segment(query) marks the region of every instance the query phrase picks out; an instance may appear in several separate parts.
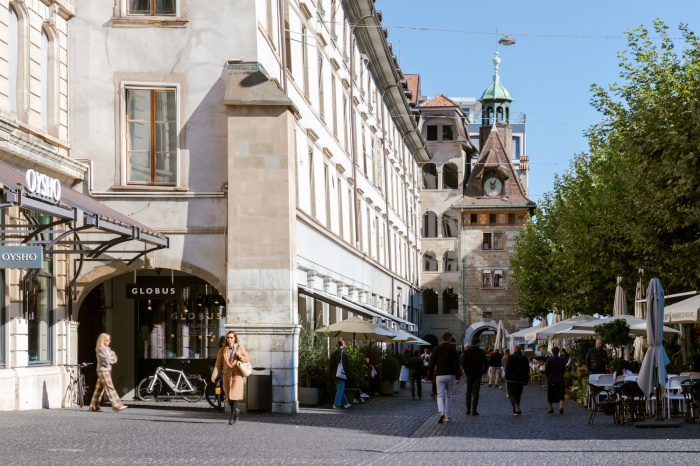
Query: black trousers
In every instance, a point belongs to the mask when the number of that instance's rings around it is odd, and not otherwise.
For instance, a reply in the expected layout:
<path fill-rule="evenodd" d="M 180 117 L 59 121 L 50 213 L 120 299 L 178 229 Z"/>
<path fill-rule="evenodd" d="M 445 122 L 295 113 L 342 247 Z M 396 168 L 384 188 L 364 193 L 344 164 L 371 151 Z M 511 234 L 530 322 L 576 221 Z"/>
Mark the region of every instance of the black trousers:
<path fill-rule="evenodd" d="M 415 391 L 417 390 L 418 399 L 422 397 L 422 392 L 421 373 L 411 373 L 409 376 L 409 380 L 411 392 L 411 396 L 415 398 Z M 418 389 L 414 388 L 414 383 L 417 388 Z"/>
<path fill-rule="evenodd" d="M 511 404 L 520 404 L 523 390 L 525 383 L 508 382 L 507 386 L 508 388 L 508 393 Z"/>
<path fill-rule="evenodd" d="M 467 409 L 472 409 L 476 410 L 479 401 L 479 397 L 481 382 L 481 377 L 476 378 L 467 378 L 466 381 L 467 386 L 466 395 L 466 405 Z"/>

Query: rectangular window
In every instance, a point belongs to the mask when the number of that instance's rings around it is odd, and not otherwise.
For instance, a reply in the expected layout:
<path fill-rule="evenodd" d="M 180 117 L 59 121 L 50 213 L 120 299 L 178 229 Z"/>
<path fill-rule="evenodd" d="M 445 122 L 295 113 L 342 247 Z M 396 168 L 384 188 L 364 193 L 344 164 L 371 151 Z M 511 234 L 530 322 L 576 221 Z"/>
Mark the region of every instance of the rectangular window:
<path fill-rule="evenodd" d="M 336 84 L 336 80 L 334 76 L 331 77 L 332 93 L 332 128 L 333 134 L 336 138 L 338 137 L 337 124 L 337 99 Z"/>
<path fill-rule="evenodd" d="M 511 225 L 515 225 L 515 214 L 508 214 L 508 224 Z"/>
<path fill-rule="evenodd" d="M 503 233 L 501 232 L 496 232 L 494 233 L 493 234 L 493 249 L 496 250 L 503 250 Z"/>
<path fill-rule="evenodd" d="M 286 20 L 284 21 L 285 27 L 284 35 L 285 39 L 285 48 L 286 66 L 289 72 L 292 73 L 292 58 L 291 43 L 291 39 L 289 22 Z M 285 17 L 288 17 L 288 13 L 285 13 Z M 288 5 L 286 2 L 286 9 Z"/>
<path fill-rule="evenodd" d="M 323 59 L 323 55 L 319 50 L 318 57 L 318 87 L 319 109 L 319 114 L 321 119 L 325 120 L 324 90 L 323 85 L 323 66 L 324 62 Z"/>
<path fill-rule="evenodd" d="M 495 270 L 494 272 L 493 285 L 495 287 L 503 287 L 504 285 L 503 272 L 502 270 Z"/>
<path fill-rule="evenodd" d="M 176 0 L 127 0 L 127 15 L 139 15 L 141 16 L 146 15 L 155 16 L 176 15 Z"/>
<path fill-rule="evenodd" d="M 313 155 L 313 148 L 309 146 L 309 167 L 310 189 L 310 212 L 312 217 L 316 217 L 315 202 L 316 204 L 315 195 L 315 187 Z"/>
<path fill-rule="evenodd" d="M 266 0 L 266 30 L 274 45 L 274 19 L 273 0 Z"/>
<path fill-rule="evenodd" d="M 348 135 L 349 131 L 348 120 L 347 96 L 343 95 L 343 120 L 344 142 L 344 147 L 347 152 L 348 149 Z"/>
<path fill-rule="evenodd" d="M 53 340 L 52 335 L 52 331 L 54 316 L 53 309 L 50 302 L 52 279 L 50 276 L 39 276 L 34 280 L 30 280 L 28 287 L 29 289 L 27 295 L 31 297 L 27 300 L 28 320 L 28 355 L 30 364 L 37 364 L 48 363 L 52 361 Z"/>
<path fill-rule="evenodd" d="M 513 137 L 512 140 L 512 149 L 511 147 L 512 152 L 511 156 L 513 160 L 519 160 L 520 158 L 520 138 L 518 137 Z"/>
<path fill-rule="evenodd" d="M 363 158 L 362 156 L 363 166 L 363 171 L 365 176 L 367 176 L 367 156 L 366 147 L 365 132 L 365 128 L 363 123 L 361 130 L 362 146 L 362 150 Z"/>
<path fill-rule="evenodd" d="M 326 225 L 328 229 L 331 229 L 331 225 L 330 192 L 331 187 L 330 185 L 331 181 L 329 177 L 329 166 L 324 164 L 324 176 L 325 196 L 324 200 L 326 216 Z"/>
<path fill-rule="evenodd" d="M 349 222 L 350 242 L 353 247 L 355 246 L 355 242 L 354 237 L 355 231 L 353 207 L 354 203 L 353 202 L 353 194 L 351 189 L 348 189 L 348 214 Z"/>
<path fill-rule="evenodd" d="M 443 125 L 442 138 L 443 141 L 452 141 L 453 139 L 453 126 L 451 125 Z"/>
<path fill-rule="evenodd" d="M 126 143 L 127 153 L 126 162 L 127 184 L 164 185 L 176 185 L 178 177 L 178 112 L 177 91 L 173 89 L 126 89 Z"/>
<path fill-rule="evenodd" d="M 338 195 L 337 199 L 338 205 L 339 233 L 341 239 L 344 239 L 344 225 L 343 218 L 342 199 L 341 182 L 341 178 L 337 178 L 337 188 Z"/>
<path fill-rule="evenodd" d="M 493 278 L 492 271 L 490 270 L 483 270 L 482 275 L 482 287 L 485 288 L 489 288 L 493 286 Z"/>
<path fill-rule="evenodd" d="M 304 94 L 308 99 L 309 95 L 309 76 L 308 69 L 309 65 L 308 61 L 307 38 L 307 31 L 306 27 L 302 26 L 302 38 L 301 36 L 302 44 L 302 56 L 303 78 L 303 88 Z"/>
<path fill-rule="evenodd" d="M 427 128 L 427 141 L 437 141 L 438 139 L 438 126 L 436 125 L 428 125 Z"/>
<path fill-rule="evenodd" d="M 17 97 L 19 74 L 19 63 L 20 39 L 19 32 L 20 26 L 19 18 L 13 6 L 10 3 L 9 8 L 8 42 L 9 62 L 9 90 L 10 112 L 11 116 L 15 118 L 18 116 Z"/>
<path fill-rule="evenodd" d="M 357 232 L 358 236 L 357 240 L 359 244 L 360 251 L 364 251 L 364 244 L 362 222 L 363 217 L 361 213 L 361 201 L 362 200 L 358 199 L 357 204 L 357 215 L 358 227 Z"/>
<path fill-rule="evenodd" d="M 371 250 L 372 242 L 372 223 L 369 206 L 366 211 L 367 213 L 367 254 L 371 256 L 372 256 L 372 248 Z"/>
<path fill-rule="evenodd" d="M 491 244 L 492 238 L 492 234 L 490 233 L 484 233 L 483 236 L 483 250 L 491 250 L 492 248 L 492 242 Z"/>
<path fill-rule="evenodd" d="M 497 219 L 496 214 L 489 214 L 489 222 L 490 226 L 495 226 L 496 224 Z"/>
<path fill-rule="evenodd" d="M 478 218 L 477 214 L 470 214 L 470 224 L 475 225 L 479 224 L 478 223 Z"/>

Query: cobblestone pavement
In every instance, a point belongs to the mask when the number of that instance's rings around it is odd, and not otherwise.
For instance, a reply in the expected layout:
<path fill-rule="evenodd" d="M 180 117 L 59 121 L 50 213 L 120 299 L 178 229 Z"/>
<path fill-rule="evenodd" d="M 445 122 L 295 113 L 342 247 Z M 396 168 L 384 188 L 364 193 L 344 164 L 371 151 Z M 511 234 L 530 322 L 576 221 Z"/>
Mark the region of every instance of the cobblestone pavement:
<path fill-rule="evenodd" d="M 478 417 L 464 415 L 464 387 L 461 383 L 456 394 L 452 422 L 438 425 L 436 405 L 429 397 L 429 386 L 425 384 L 423 400 L 411 400 L 407 389 L 392 397 L 374 399 L 347 410 L 303 408 L 297 416 L 243 414 L 235 427 L 226 425 L 227 415 L 212 412 L 203 404 L 192 405 L 182 402 L 147 404 L 129 401 L 130 409 L 116 414 L 106 407 L 103 413 L 92 413 L 84 409 L 4 412 L 0 414 L 0 456 L 3 464 L 199 464 L 336 464 L 350 465 L 493 464 L 700 464 L 700 426 L 684 424 L 680 429 L 642 429 L 614 426 L 611 416 L 596 415 L 594 427 L 587 427 L 588 412 L 579 405 L 567 400 L 564 415 L 546 413 L 546 392 L 527 386 L 523 395 L 522 416 L 514 417 L 503 390 L 482 386 Z"/>

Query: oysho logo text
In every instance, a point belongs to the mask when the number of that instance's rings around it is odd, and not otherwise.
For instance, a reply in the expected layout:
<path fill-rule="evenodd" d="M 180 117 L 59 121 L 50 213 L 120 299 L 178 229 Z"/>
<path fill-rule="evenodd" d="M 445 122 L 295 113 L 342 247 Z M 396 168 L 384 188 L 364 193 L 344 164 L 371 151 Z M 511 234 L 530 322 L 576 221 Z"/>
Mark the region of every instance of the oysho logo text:
<path fill-rule="evenodd" d="M 33 253 L 19 253 L 15 254 L 9 253 L 3 253 L 0 257 L 3 261 L 34 261 L 38 258 L 37 254 Z"/>
<path fill-rule="evenodd" d="M 54 200 L 59 201 L 61 197 L 61 185 L 59 180 L 37 172 L 29 168 L 26 173 L 26 187 L 28 192 L 39 194 L 46 197 L 56 199 Z"/>

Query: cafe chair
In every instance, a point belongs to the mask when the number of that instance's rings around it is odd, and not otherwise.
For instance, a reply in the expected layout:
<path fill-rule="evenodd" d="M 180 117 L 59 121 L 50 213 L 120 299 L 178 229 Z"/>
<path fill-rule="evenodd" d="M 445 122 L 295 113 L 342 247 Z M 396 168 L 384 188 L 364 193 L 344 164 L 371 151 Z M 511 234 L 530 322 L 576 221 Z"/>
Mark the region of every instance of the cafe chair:
<path fill-rule="evenodd" d="M 682 382 L 689 379 L 686 377 L 676 376 L 669 377 L 665 393 L 662 396 L 662 402 L 664 411 L 666 412 L 669 419 L 671 415 L 671 401 L 679 401 L 679 404 L 683 405 L 682 401 L 685 401 L 685 397 L 682 391 Z M 662 413 L 663 418 L 664 413 Z"/>
<path fill-rule="evenodd" d="M 622 424 L 627 425 L 632 422 L 646 421 L 646 411 L 645 407 L 646 403 L 646 398 L 644 393 L 636 382 L 629 382 L 624 384 L 620 389 L 620 407 L 619 411 L 620 415 L 619 423 Z"/>
<path fill-rule="evenodd" d="M 588 426 L 592 426 L 594 418 L 596 412 L 605 412 L 611 409 L 614 411 L 617 402 L 617 398 L 614 392 L 603 386 L 593 385 L 589 385 L 590 403 L 591 415 L 588 422 Z"/>

